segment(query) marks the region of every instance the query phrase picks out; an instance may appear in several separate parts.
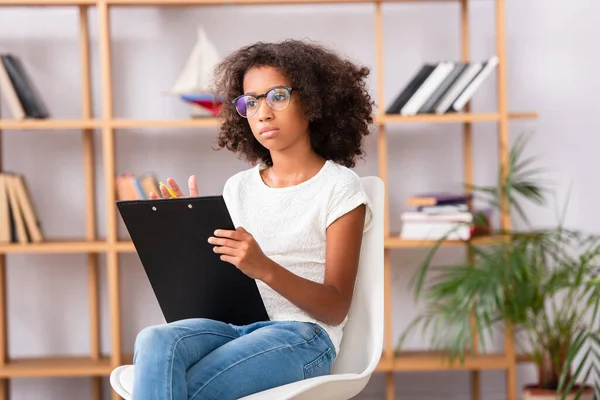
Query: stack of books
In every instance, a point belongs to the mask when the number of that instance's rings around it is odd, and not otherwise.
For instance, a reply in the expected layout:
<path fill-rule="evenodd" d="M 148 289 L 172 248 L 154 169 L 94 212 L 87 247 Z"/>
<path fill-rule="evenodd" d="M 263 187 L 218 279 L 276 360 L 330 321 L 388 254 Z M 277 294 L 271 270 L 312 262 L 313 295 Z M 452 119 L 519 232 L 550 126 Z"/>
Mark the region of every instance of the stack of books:
<path fill-rule="evenodd" d="M 28 118 L 33 119 L 45 119 L 49 118 L 49 112 L 38 91 L 20 59 L 15 55 L 8 53 L 0 53 L 0 93 L 14 119 L 21 120 Z"/>
<path fill-rule="evenodd" d="M 39 220 L 29 191 L 24 177 L 20 174 L 4 172 L 0 174 L 0 243 L 19 243 L 24 244 L 32 242 L 37 243 L 43 241 L 43 234 Z"/>
<path fill-rule="evenodd" d="M 442 193 L 419 194 L 408 198 L 408 205 L 416 207 L 412 210 L 401 213 L 402 228 L 400 235 L 402 239 L 411 240 L 438 240 L 444 238 L 448 240 L 469 240 L 474 233 L 474 219 L 469 207 L 469 202 L 473 197 L 468 194 Z"/>
<path fill-rule="evenodd" d="M 158 179 L 154 173 L 146 173 L 138 177 L 133 174 L 134 173 L 127 172 L 116 177 L 116 182 L 117 200 L 140 200 L 149 198 L 149 193 L 152 192 L 156 193 L 159 198 L 162 197 L 160 191 Z"/>
<path fill-rule="evenodd" d="M 444 114 L 454 112 L 460 112 L 498 65 L 498 56 L 493 56 L 485 62 L 462 62 L 446 61 L 424 64 L 394 100 L 386 110 L 386 114 L 400 114 L 404 116 L 413 116 L 417 114 Z"/>

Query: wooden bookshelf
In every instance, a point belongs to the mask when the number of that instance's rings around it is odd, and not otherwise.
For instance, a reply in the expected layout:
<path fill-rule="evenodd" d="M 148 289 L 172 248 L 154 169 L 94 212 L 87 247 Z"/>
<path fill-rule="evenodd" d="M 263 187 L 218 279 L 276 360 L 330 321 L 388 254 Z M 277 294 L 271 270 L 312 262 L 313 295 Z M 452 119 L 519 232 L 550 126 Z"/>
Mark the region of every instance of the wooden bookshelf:
<path fill-rule="evenodd" d="M 110 127 L 116 129 L 139 128 L 162 128 L 166 127 L 173 128 L 188 128 L 209 127 L 214 128 L 218 126 L 221 121 L 217 118 L 196 118 L 198 119 L 164 120 L 146 120 L 124 119 L 117 119 L 109 123 Z"/>
<path fill-rule="evenodd" d="M 29 120 L 17 121 L 4 119 L 6 120 L 0 120 L 0 129 L 3 130 L 72 130 L 93 129 L 102 128 L 102 123 L 98 120 L 54 120 L 50 119 L 46 120 Z"/>
<path fill-rule="evenodd" d="M 431 248 L 437 244 L 437 241 L 425 240 L 408 240 L 400 238 L 399 234 L 395 234 L 386 237 L 384 243 L 386 249 L 417 248 L 421 247 Z M 497 236 L 481 236 L 472 238 L 469 242 L 473 245 L 479 246 L 483 246 L 496 244 L 507 239 L 505 236 L 495 235 Z M 445 247 L 450 246 L 465 246 L 465 242 L 460 240 L 446 240 L 440 244 Z"/>
<path fill-rule="evenodd" d="M 108 245 L 106 242 L 95 240 L 85 240 L 80 240 L 46 241 L 39 243 L 30 243 L 24 244 L 18 243 L 0 244 L 0 254 L 17 253 L 45 253 L 49 254 L 54 253 L 102 253 L 108 251 Z"/>
<path fill-rule="evenodd" d="M 94 0 L 0 0 L 0 6 L 11 7 L 26 7 L 32 6 L 39 7 L 37 6 L 52 7 L 75 6 L 94 6 L 97 2 Z"/>
<path fill-rule="evenodd" d="M 207 127 L 211 128 L 218 127 L 220 122 L 219 118 L 199 118 L 195 119 L 117 119 L 104 122 L 100 120 L 33 120 L 17 121 L 0 119 L 0 129 L 7 130 L 67 130 L 98 129 L 102 128 L 119 129 L 162 128 L 196 128 Z M 385 115 L 376 117 L 374 123 L 384 125 L 407 124 L 415 123 L 422 124 L 426 123 L 435 124 L 489 122 L 498 122 L 501 116 L 496 113 L 482 113 L 476 114 L 464 113 L 441 115 L 419 115 L 415 116 Z M 537 113 L 510 113 L 508 119 L 538 119 Z"/>
<path fill-rule="evenodd" d="M 80 60 L 82 75 L 82 113 L 79 119 L 58 119 L 17 121 L 0 119 L 0 131 L 25 131 L 64 130 L 83 135 L 83 169 L 85 178 L 86 208 L 86 232 L 84 237 L 27 244 L 0 244 L 0 400 L 7 400 L 9 379 L 32 377 L 90 377 L 92 381 L 92 395 L 94 399 L 102 398 L 102 382 L 114 367 L 131 361 L 131 356 L 122 354 L 119 254 L 135 252 L 132 242 L 117 236 L 118 221 L 115 206 L 115 130 L 145 128 L 190 128 L 215 132 L 220 120 L 215 118 L 181 119 L 151 119 L 117 118 L 113 115 L 112 46 L 110 27 L 110 7 L 131 6 L 153 6 L 259 5 L 368 3 L 374 5 L 376 66 L 373 70 L 377 77 L 377 102 L 380 109 L 386 109 L 385 90 L 400 90 L 385 86 L 383 40 L 392 40 L 383 36 L 382 3 L 455 3 L 459 5 L 461 52 L 457 59 L 470 61 L 469 0 L 135 0 L 0 0 L 0 7 L 75 7 L 79 9 Z M 75 356 L 17 359 L 10 359 L 7 348 L 6 273 L 6 255 L 19 253 L 87 253 L 89 300 L 90 342 L 89 356 Z M 464 364 L 449 365 L 441 352 L 396 352 L 392 330 L 394 307 L 391 296 L 391 252 L 407 249 L 432 247 L 436 242 L 402 240 L 397 233 L 390 232 L 389 202 L 386 198 L 385 207 L 384 299 L 385 333 L 384 349 L 377 371 L 386 375 L 386 400 L 395 399 L 394 374 L 409 371 L 471 370 L 472 400 L 479 400 L 479 371 L 497 369 L 506 371 L 507 400 L 516 400 L 516 366 L 518 362 L 530 362 L 530 356 L 516 354 L 510 327 L 507 333 L 503 354 L 476 354 L 466 359 Z M 473 125 L 477 123 L 497 124 L 499 164 L 504 174 L 508 163 L 508 125 L 511 120 L 536 119 L 536 112 L 508 112 L 507 91 L 505 23 L 505 0 L 489 0 L 494 2 L 496 53 L 500 60 L 497 70 L 497 109 L 484 112 L 470 112 L 469 105 L 463 113 L 404 117 L 399 115 L 378 115 L 375 120 L 377 132 L 378 174 L 389 188 L 387 127 L 402 131 L 407 124 L 463 124 L 464 180 L 472 183 L 474 168 L 472 159 Z M 87 10 L 94 6 L 98 33 L 101 101 L 101 115 L 93 115 L 90 55 L 90 23 Z M 106 257 L 110 347 L 108 355 L 100 355 L 100 323 L 98 253 Z M 107 237 L 97 238 L 97 216 L 94 148 L 93 133 L 98 129 L 101 133 L 103 186 Z M 491 245 L 507 238 L 498 236 L 472 238 L 472 244 Z M 510 229 L 510 221 L 504 214 L 501 218 L 501 228 Z M 443 246 L 464 246 L 461 241 L 446 241 Z M 112 399 L 119 399 L 111 390 Z"/>
<path fill-rule="evenodd" d="M 4 366 L 0 367 L 0 377 L 5 378 L 64 377 L 108 376 L 113 368 L 110 363 L 110 358 L 106 357 L 95 359 L 88 356 L 72 356 L 70 357 L 58 357 L 28 358 L 16 359 L 8 361 Z"/>

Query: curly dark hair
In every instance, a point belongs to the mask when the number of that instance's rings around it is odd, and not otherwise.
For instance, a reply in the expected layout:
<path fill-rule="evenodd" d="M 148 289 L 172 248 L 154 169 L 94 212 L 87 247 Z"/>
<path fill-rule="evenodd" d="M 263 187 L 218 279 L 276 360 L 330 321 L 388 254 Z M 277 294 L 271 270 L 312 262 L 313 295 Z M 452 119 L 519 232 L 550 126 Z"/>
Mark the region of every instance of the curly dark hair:
<path fill-rule="evenodd" d="M 239 115 L 231 101 L 236 97 L 243 93 L 243 81 L 245 73 L 252 67 L 267 66 L 276 68 L 293 82 L 293 86 L 301 89 L 297 93 L 309 124 L 310 140 L 313 150 L 323 158 L 328 159 L 348 167 L 354 167 L 356 159 L 365 156 L 362 147 L 363 137 L 369 134 L 369 125 L 373 122 L 372 111 L 374 103 L 366 87 L 366 78 L 370 72 L 369 68 L 357 65 L 321 45 L 304 41 L 290 39 L 277 43 L 260 42 L 243 47 L 229 55 L 214 70 L 214 94 L 224 99 L 220 114 L 224 120 L 220 127 L 217 143 L 219 148 L 226 148 L 234 152 L 251 163 L 255 163 L 259 160 L 269 166 L 273 165 L 269 150 L 262 146 L 254 137 L 247 121 Z"/>

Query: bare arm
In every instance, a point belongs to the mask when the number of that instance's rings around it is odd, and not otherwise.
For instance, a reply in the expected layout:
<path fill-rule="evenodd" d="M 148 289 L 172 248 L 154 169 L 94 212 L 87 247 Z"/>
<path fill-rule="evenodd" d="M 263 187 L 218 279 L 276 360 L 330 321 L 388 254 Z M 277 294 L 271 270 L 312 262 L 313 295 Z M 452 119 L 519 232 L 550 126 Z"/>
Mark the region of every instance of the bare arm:
<path fill-rule="evenodd" d="M 284 297 L 313 317 L 331 325 L 337 325 L 342 322 L 348 312 L 351 302 L 358 265 L 364 225 L 366 208 L 364 204 L 334 221 L 328 228 L 326 234 L 326 267 L 324 283 L 317 283 L 298 276 L 271 260 L 267 258 L 266 273 L 260 279 Z"/>

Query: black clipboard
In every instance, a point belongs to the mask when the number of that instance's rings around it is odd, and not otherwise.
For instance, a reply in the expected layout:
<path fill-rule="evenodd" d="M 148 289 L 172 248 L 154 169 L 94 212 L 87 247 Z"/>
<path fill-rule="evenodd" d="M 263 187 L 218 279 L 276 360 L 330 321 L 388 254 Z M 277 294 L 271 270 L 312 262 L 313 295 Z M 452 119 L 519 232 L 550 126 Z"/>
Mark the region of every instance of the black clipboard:
<path fill-rule="evenodd" d="M 164 316 L 167 322 L 191 318 L 207 318 L 237 325 L 244 325 L 269 319 L 255 281 L 231 264 L 221 260 L 219 255 L 212 250 L 214 246 L 207 241 L 216 229 L 235 229 L 234 225 L 222 196 L 189 197 L 135 200 L 122 200 L 115 202 L 128 231 Z"/>

